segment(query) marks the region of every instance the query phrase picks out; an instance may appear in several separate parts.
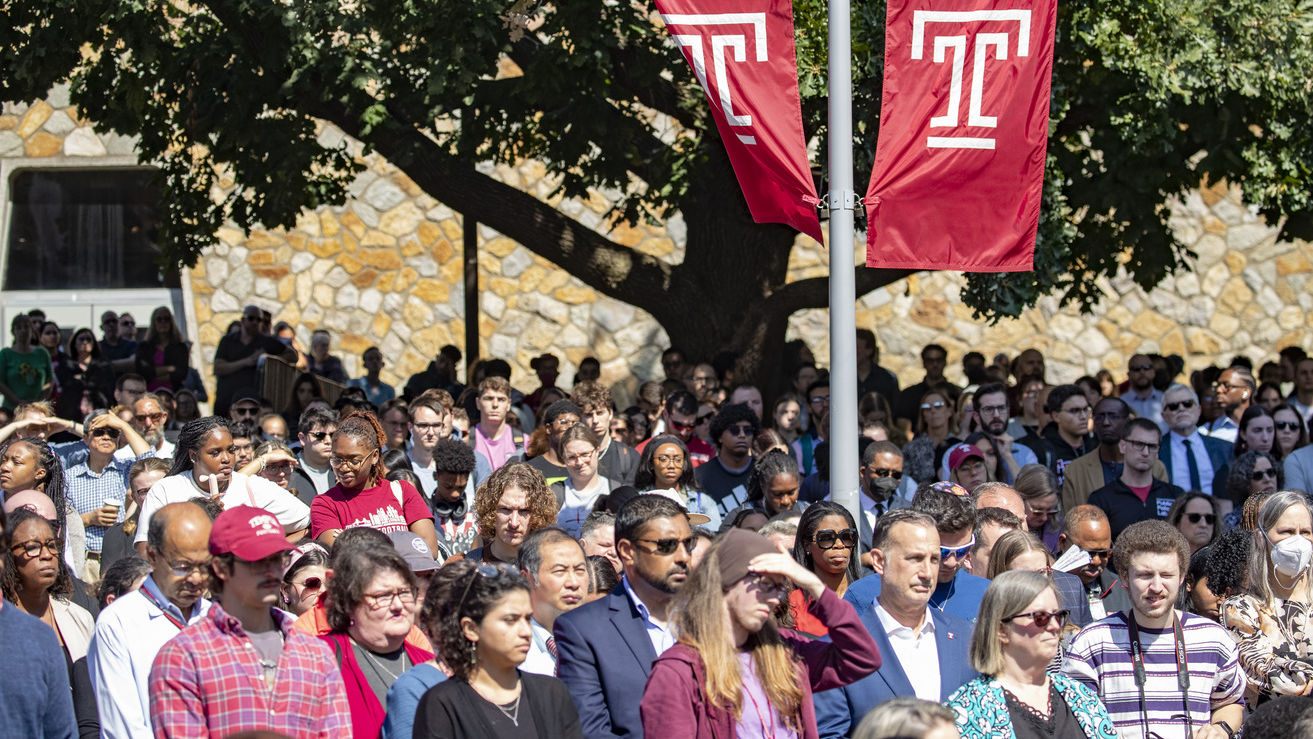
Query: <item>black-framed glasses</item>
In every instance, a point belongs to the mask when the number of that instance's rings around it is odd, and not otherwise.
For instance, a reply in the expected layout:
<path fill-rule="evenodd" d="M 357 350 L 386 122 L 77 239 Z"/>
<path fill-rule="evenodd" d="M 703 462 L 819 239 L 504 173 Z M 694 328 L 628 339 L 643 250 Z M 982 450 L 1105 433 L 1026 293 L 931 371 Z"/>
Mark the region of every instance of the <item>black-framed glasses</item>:
<path fill-rule="evenodd" d="M 981 406 L 976 409 L 978 414 L 985 416 L 1006 415 L 1008 409 L 1008 405 L 996 405 L 992 406 Z"/>
<path fill-rule="evenodd" d="M 316 431 L 310 433 L 309 436 L 313 442 L 320 443 L 330 439 L 334 432 L 324 431 Z"/>
<path fill-rule="evenodd" d="M 11 546 L 11 552 L 16 556 L 21 555 L 28 559 L 34 559 L 40 556 L 43 549 L 48 551 L 54 557 L 59 557 L 63 547 L 62 541 L 58 538 L 51 538 L 44 541 L 32 540 Z"/>
<path fill-rule="evenodd" d="M 675 553 L 678 547 L 682 546 L 687 553 L 691 554 L 693 550 L 696 538 L 691 536 L 683 539 L 670 538 L 658 539 L 637 539 L 636 541 L 653 544 L 654 546 L 653 550 L 646 553 L 664 556 L 668 556 Z"/>
<path fill-rule="evenodd" d="M 889 477 L 895 480 L 901 480 L 903 475 L 902 471 L 888 468 L 874 468 L 872 471 L 876 477 Z"/>
<path fill-rule="evenodd" d="M 1043 629 L 1048 627 L 1049 623 L 1056 618 L 1059 628 L 1065 623 L 1070 613 L 1069 610 L 1063 609 L 1055 612 L 1041 611 L 1035 611 L 1023 613 L 1019 613 L 1002 619 L 1003 622 L 1010 622 L 1018 618 L 1023 618 L 1027 617 L 1031 618 L 1036 627 Z"/>
<path fill-rule="evenodd" d="M 91 434 L 93 438 L 98 437 L 104 437 L 112 439 L 118 439 L 120 436 L 120 431 L 116 428 L 106 426 L 102 426 L 92 430 Z"/>
<path fill-rule="evenodd" d="M 1201 513 L 1194 512 L 1190 513 L 1186 513 L 1185 518 L 1192 524 L 1198 524 L 1201 520 L 1208 525 L 1213 525 L 1216 520 L 1216 515 L 1209 513 Z"/>
<path fill-rule="evenodd" d="M 253 417 L 257 415 L 259 411 L 258 407 L 243 406 L 239 407 L 235 407 L 231 408 L 231 414 L 235 416 L 249 416 Z"/>
<path fill-rule="evenodd" d="M 726 429 L 732 436 L 753 436 L 755 432 L 752 425 L 744 423 L 745 424 L 737 424 L 734 426 Z"/>
<path fill-rule="evenodd" d="M 1164 404 L 1164 409 L 1170 412 L 1174 412 L 1183 409 L 1192 409 L 1195 405 L 1195 401 L 1192 399 L 1187 399 L 1185 400 Z"/>
<path fill-rule="evenodd" d="M 1160 447 L 1159 443 L 1146 442 L 1132 439 L 1123 439 L 1131 448 L 1143 453 L 1156 453 Z"/>
<path fill-rule="evenodd" d="M 1081 548 L 1085 553 L 1089 555 L 1092 559 L 1097 558 L 1107 558 L 1111 552 L 1111 548 L 1099 548 L 1093 549 L 1085 548 Z"/>
<path fill-rule="evenodd" d="M 1252 481 L 1256 481 L 1264 479 L 1270 479 L 1275 480 L 1277 476 L 1277 473 L 1275 469 L 1270 468 L 1265 470 L 1255 470 L 1250 474 L 1250 478 Z"/>
<path fill-rule="evenodd" d="M 1298 431 L 1301 425 L 1297 422 L 1293 421 L 1288 421 L 1286 422 L 1276 422 L 1274 427 L 1278 430 L 1285 431 Z"/>
<path fill-rule="evenodd" d="M 399 601 L 404 606 L 414 605 L 418 595 L 418 590 L 413 588 L 404 588 L 389 592 L 373 594 L 367 593 L 362 595 L 363 602 L 372 610 L 381 610 L 390 606 L 395 602 Z"/>
<path fill-rule="evenodd" d="M 750 585 L 756 589 L 768 599 L 774 598 L 782 600 L 786 597 L 789 590 L 789 583 L 777 583 L 771 580 L 766 576 L 760 573 L 752 573 L 747 577 L 751 578 Z"/>
<path fill-rule="evenodd" d="M 375 452 L 372 451 L 362 457 L 348 458 L 339 457 L 335 455 L 330 457 L 329 462 L 330 466 L 336 468 L 343 467 L 355 470 L 360 468 Z"/>
<path fill-rule="evenodd" d="M 683 466 L 685 459 L 684 455 L 662 455 L 656 456 L 652 459 L 658 464 L 665 466 Z"/>
<path fill-rule="evenodd" d="M 853 528 L 847 528 L 838 531 L 831 529 L 822 529 L 815 532 L 814 541 L 820 549 L 827 550 L 840 546 L 851 550 L 855 545 L 857 540 L 857 531 Z"/>

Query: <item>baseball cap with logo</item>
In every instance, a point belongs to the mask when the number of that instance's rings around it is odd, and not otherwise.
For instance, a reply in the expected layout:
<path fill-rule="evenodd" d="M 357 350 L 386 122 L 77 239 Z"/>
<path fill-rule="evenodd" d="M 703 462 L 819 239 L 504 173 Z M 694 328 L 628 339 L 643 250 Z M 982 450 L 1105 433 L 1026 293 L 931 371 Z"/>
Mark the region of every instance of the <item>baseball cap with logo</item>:
<path fill-rule="evenodd" d="M 209 540 L 209 551 L 213 556 L 230 554 L 243 561 L 255 562 L 280 552 L 294 551 L 295 546 L 288 541 L 284 534 L 282 525 L 274 515 L 266 510 L 248 505 L 243 505 L 225 509 L 214 521 Z"/>
<path fill-rule="evenodd" d="M 949 471 L 957 470 L 968 458 L 974 457 L 984 459 L 983 453 L 975 445 L 967 443 L 962 443 L 953 447 L 949 453 L 948 464 Z"/>
<path fill-rule="evenodd" d="M 415 573 L 429 572 L 438 569 L 439 565 L 427 543 L 418 535 L 413 532 L 406 530 L 404 531 L 393 531 L 388 534 L 396 550 Z"/>

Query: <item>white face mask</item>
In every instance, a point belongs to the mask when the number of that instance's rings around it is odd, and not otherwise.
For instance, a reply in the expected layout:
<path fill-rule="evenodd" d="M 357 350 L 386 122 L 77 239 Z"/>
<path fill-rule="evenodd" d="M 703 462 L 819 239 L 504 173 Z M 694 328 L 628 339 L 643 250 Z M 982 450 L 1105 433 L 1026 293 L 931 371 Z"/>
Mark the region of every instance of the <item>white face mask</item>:
<path fill-rule="evenodd" d="M 1272 544 L 1271 559 L 1276 572 L 1287 578 L 1293 579 L 1302 575 L 1313 562 L 1313 542 L 1300 535 L 1294 535 Z"/>

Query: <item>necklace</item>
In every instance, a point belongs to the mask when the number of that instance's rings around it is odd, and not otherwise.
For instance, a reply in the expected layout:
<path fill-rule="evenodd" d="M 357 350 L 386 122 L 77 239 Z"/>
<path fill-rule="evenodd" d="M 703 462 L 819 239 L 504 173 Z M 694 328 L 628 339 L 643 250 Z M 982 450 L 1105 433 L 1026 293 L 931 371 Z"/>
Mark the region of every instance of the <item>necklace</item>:
<path fill-rule="evenodd" d="M 406 663 L 407 655 L 403 646 L 401 658 L 401 669 L 399 673 L 394 673 L 376 659 L 372 651 L 362 645 L 360 646 L 367 660 L 373 664 L 376 668 L 392 678 L 393 683 L 401 676 L 399 675 L 406 671 Z"/>
<path fill-rule="evenodd" d="M 522 690 L 521 692 L 510 705 L 513 706 L 509 709 L 503 705 L 495 703 L 494 704 L 498 709 L 507 719 L 511 721 L 514 726 L 518 727 L 518 715 L 522 694 Z"/>

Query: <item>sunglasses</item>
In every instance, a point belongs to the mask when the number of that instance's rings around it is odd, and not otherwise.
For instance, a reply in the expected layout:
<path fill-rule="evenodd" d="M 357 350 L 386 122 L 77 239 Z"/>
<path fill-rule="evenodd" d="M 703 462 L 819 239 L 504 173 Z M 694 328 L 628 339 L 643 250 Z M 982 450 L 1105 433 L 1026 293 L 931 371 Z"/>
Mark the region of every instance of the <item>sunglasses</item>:
<path fill-rule="evenodd" d="M 231 413 L 235 416 L 256 416 L 259 411 L 259 407 L 235 407 L 231 409 Z"/>
<path fill-rule="evenodd" d="M 318 577 L 306 578 L 301 584 L 293 583 L 304 589 L 319 589 L 323 584 L 323 580 Z"/>
<path fill-rule="evenodd" d="M 838 545 L 851 550 L 855 545 L 857 540 L 857 532 L 853 527 L 837 531 L 829 529 L 818 530 L 814 536 L 814 541 L 821 550 L 829 550 Z"/>
<path fill-rule="evenodd" d="M 751 424 L 738 424 L 725 430 L 734 436 L 753 436 L 755 432 Z"/>
<path fill-rule="evenodd" d="M 1208 513 L 1186 513 L 1185 518 L 1192 524 L 1198 524 L 1201 520 L 1209 525 L 1214 525 L 1216 518 L 1215 514 Z"/>
<path fill-rule="evenodd" d="M 947 404 L 943 401 L 934 401 L 936 402 L 924 403 L 920 405 L 921 409 L 943 408 Z"/>
<path fill-rule="evenodd" d="M 120 435 L 120 431 L 118 429 L 109 427 L 100 427 L 91 431 L 93 437 L 106 437 L 112 439 L 118 439 Z"/>
<path fill-rule="evenodd" d="M 1289 422 L 1276 422 L 1274 427 L 1278 430 L 1287 431 L 1298 431 L 1300 428 L 1300 423 L 1291 421 Z"/>
<path fill-rule="evenodd" d="M 331 438 L 333 432 L 320 431 L 316 432 L 311 432 L 309 435 L 312 440 L 317 443 L 322 442 Z"/>
<path fill-rule="evenodd" d="M 653 550 L 647 553 L 663 556 L 667 556 L 673 554 L 681 545 L 687 553 L 691 554 L 693 550 L 695 541 L 695 537 L 688 537 L 683 539 L 669 538 L 656 540 L 648 539 L 637 539 L 637 541 L 654 544 Z"/>
<path fill-rule="evenodd" d="M 968 555 L 971 550 L 976 544 L 974 535 L 971 539 L 965 546 L 954 548 L 940 546 L 941 560 L 947 559 L 951 556 L 960 559 Z"/>
<path fill-rule="evenodd" d="M 901 480 L 903 475 L 902 471 L 885 468 L 875 468 L 872 470 L 876 477 L 890 477 L 896 480 Z"/>
<path fill-rule="evenodd" d="M 1174 412 L 1181 409 L 1192 409 L 1195 405 L 1195 400 L 1186 400 L 1164 404 L 1164 409 L 1171 412 Z"/>
<path fill-rule="evenodd" d="M 1065 609 L 1054 612 L 1036 611 L 1016 614 L 1012 616 L 1002 619 L 1003 622 L 1010 622 L 1018 618 L 1028 617 L 1032 619 L 1036 627 L 1043 629 L 1048 627 L 1049 623 L 1055 619 L 1060 627 L 1063 625 L 1068 617 L 1070 612 Z"/>
<path fill-rule="evenodd" d="M 1138 365 L 1134 366 L 1130 366 L 1128 369 L 1132 372 L 1138 372 L 1149 371 L 1153 369 L 1152 365 Z"/>
<path fill-rule="evenodd" d="M 1276 479 L 1277 475 L 1275 468 L 1259 471 L 1255 469 L 1250 475 L 1251 480 L 1256 481 L 1263 479 Z"/>
<path fill-rule="evenodd" d="M 696 424 L 691 424 L 683 423 L 676 421 L 672 420 L 670 424 L 672 428 L 678 431 L 688 431 L 693 429 Z"/>
<path fill-rule="evenodd" d="M 1092 558 L 1107 558 L 1111 552 L 1111 548 L 1095 549 L 1086 549 L 1082 548 L 1082 550 Z"/>

